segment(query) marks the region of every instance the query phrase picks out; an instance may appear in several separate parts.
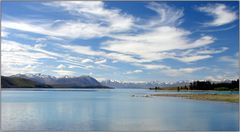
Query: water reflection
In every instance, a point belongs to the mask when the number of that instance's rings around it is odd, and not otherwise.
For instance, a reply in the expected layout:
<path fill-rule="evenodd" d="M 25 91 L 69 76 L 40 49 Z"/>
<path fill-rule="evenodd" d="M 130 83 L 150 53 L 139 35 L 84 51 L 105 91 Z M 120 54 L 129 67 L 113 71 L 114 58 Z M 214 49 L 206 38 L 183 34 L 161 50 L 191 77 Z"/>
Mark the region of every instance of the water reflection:
<path fill-rule="evenodd" d="M 2 129 L 5 130 L 81 130 L 107 130 L 111 131 L 118 130 L 118 131 L 131 130 L 140 131 L 153 130 L 238 130 L 238 104 L 216 102 L 200 101 L 177 98 L 166 97 L 152 98 L 146 98 L 142 97 L 136 98 L 129 96 L 135 93 L 140 93 L 145 91 L 137 90 L 102 90 L 104 91 L 78 92 L 73 91 L 69 92 L 65 91 L 29 91 L 25 92 L 17 91 L 6 91 L 2 92 Z"/>

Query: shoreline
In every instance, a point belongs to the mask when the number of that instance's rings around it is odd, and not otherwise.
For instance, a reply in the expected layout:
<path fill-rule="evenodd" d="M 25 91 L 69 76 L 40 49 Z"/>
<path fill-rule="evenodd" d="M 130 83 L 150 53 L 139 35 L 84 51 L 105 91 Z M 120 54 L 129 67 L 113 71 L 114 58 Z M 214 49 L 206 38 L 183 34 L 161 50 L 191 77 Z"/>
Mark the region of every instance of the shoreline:
<path fill-rule="evenodd" d="M 218 94 L 151 94 L 151 96 L 158 96 L 173 97 L 181 97 L 187 99 L 201 100 L 216 101 L 228 102 L 233 103 L 239 103 L 239 94 L 234 94 L 236 95 L 232 94 L 231 95 L 225 94 L 227 95 L 220 94 L 222 95 Z"/>
<path fill-rule="evenodd" d="M 1 91 L 79 91 L 94 90 L 106 90 L 115 89 L 113 88 L 1 88 Z"/>
<path fill-rule="evenodd" d="M 173 89 L 169 90 L 161 90 L 163 89 L 159 90 L 161 89 L 154 90 L 156 89 L 152 90 L 154 89 L 149 89 L 149 90 L 158 92 L 165 91 L 178 92 L 240 92 L 236 90 L 178 90 L 180 91 L 176 90 L 171 90 Z"/>

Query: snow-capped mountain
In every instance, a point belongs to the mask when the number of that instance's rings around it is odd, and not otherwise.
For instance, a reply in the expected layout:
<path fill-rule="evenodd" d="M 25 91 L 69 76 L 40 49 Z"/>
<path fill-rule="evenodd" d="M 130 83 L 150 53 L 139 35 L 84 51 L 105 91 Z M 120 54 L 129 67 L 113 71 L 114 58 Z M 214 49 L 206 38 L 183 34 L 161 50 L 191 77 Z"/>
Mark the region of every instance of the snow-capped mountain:
<path fill-rule="evenodd" d="M 18 77 L 32 80 L 38 82 L 42 83 L 51 84 L 58 79 L 54 76 L 46 75 L 39 73 L 36 74 L 18 74 L 10 76 L 11 77 Z"/>
<path fill-rule="evenodd" d="M 38 73 L 40 74 L 18 74 L 10 76 L 11 77 L 15 77 L 27 79 L 44 84 L 46 84 L 50 85 L 54 87 L 105 87 L 95 79 L 89 76 L 82 76 L 74 77 L 68 76 L 58 77 L 47 75 L 42 74 Z"/>
<path fill-rule="evenodd" d="M 190 84 L 191 83 L 195 81 L 210 81 L 212 83 L 216 83 L 214 84 L 221 83 L 231 83 L 232 80 L 228 79 L 224 79 L 222 80 L 216 80 L 187 80 L 172 82 L 162 82 L 158 81 L 142 82 L 129 82 L 113 80 L 107 80 L 101 81 L 101 84 L 105 86 L 117 88 L 147 88 L 160 87 L 164 88 L 165 87 L 180 87 L 189 86 Z"/>
<path fill-rule="evenodd" d="M 116 88 L 143 88 L 160 87 L 167 87 L 182 86 L 186 86 L 184 85 L 188 86 L 190 83 L 190 81 L 185 81 L 169 82 L 161 82 L 157 81 L 145 82 L 127 82 L 112 80 L 106 80 L 101 82 L 102 85 Z"/>

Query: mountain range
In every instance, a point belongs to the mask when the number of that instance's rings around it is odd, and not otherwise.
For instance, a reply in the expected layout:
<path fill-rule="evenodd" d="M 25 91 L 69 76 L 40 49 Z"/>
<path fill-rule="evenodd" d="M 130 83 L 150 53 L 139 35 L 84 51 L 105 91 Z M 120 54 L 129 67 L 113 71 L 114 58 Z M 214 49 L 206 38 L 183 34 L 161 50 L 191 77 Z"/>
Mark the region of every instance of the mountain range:
<path fill-rule="evenodd" d="M 1 80 L 1 84 L 2 88 L 144 88 L 163 87 L 161 88 L 168 87 L 176 87 L 189 86 L 191 82 L 195 80 L 187 81 L 165 82 L 156 81 L 146 82 L 128 82 L 113 80 L 105 80 L 100 82 L 98 81 L 94 78 L 90 76 L 82 76 L 74 77 L 68 76 L 58 77 L 37 73 L 39 74 L 18 74 L 10 76 L 2 76 Z M 223 82 L 231 82 L 231 80 L 223 80 L 219 82 Z M 219 83 L 215 81 L 214 81 L 210 82 Z"/>
<path fill-rule="evenodd" d="M 101 82 L 102 85 L 116 88 L 144 88 L 161 87 L 170 87 L 183 86 L 187 86 L 189 85 L 191 81 L 185 81 L 169 82 L 161 82 L 157 81 L 143 82 L 128 82 L 112 80 L 105 80 Z"/>
<path fill-rule="evenodd" d="M 50 87 L 57 88 L 110 88 L 108 87 L 103 85 L 95 79 L 93 77 L 87 76 L 72 77 L 68 76 L 60 77 L 58 78 L 54 76 L 39 74 L 15 74 L 17 75 L 7 76 L 9 77 L 3 76 L 2 75 L 1 81 L 2 83 L 1 84 L 2 88 L 47 88 L 45 87 L 50 88 Z"/>
<path fill-rule="evenodd" d="M 190 84 L 191 83 L 195 81 L 210 81 L 210 82 L 218 84 L 219 83 L 231 83 L 232 80 L 225 79 L 223 80 L 214 81 L 212 80 L 187 80 L 171 82 L 163 82 L 157 81 L 141 82 L 129 82 L 123 81 L 111 80 L 107 80 L 101 81 L 101 83 L 102 85 L 117 88 L 150 88 L 159 87 L 163 88 L 176 87 L 180 87 L 189 86 Z"/>

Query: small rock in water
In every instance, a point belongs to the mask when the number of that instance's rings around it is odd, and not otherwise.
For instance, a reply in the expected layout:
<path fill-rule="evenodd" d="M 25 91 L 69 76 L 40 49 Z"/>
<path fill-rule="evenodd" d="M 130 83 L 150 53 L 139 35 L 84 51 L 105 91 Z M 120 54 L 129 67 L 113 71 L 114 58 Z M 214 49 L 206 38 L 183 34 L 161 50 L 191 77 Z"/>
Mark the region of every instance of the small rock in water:
<path fill-rule="evenodd" d="M 144 95 L 144 97 L 149 97 L 149 95 Z"/>
<path fill-rule="evenodd" d="M 132 97 L 135 97 L 135 95 L 132 95 Z"/>

